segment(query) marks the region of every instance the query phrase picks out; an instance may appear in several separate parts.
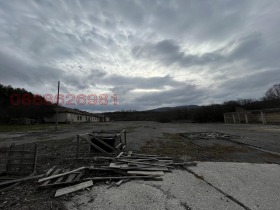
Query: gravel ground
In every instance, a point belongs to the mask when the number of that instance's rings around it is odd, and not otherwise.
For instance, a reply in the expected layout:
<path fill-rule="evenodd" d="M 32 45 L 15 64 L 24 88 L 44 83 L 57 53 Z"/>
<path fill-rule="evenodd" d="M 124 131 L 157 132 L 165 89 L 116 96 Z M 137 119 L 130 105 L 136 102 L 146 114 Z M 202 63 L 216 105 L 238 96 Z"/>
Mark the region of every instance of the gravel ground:
<path fill-rule="evenodd" d="M 256 125 L 204 124 L 176 123 L 136 122 L 108 122 L 108 123 L 76 124 L 60 127 L 56 133 L 52 129 L 37 131 L 0 133 L 0 147 L 8 146 L 13 142 L 17 144 L 30 143 L 26 146 L 31 146 L 35 141 L 38 145 L 39 153 L 37 167 L 38 173 L 42 173 L 54 165 L 64 168 L 75 168 L 90 163 L 67 161 L 66 159 L 75 156 L 75 135 L 83 133 L 87 133 L 93 130 L 108 129 L 127 129 L 127 150 L 153 154 L 161 154 L 187 161 L 200 161 L 197 167 L 193 167 L 188 170 L 175 170 L 171 173 L 166 173 L 162 182 L 132 181 L 124 184 L 117 188 L 108 189 L 104 182 L 96 183 L 90 192 L 86 191 L 76 193 L 56 199 L 53 198 L 56 188 L 42 191 L 36 191 L 37 184 L 33 181 L 23 183 L 11 191 L 0 195 L 0 209 L 61 209 L 65 208 L 72 209 L 278 209 L 279 203 L 276 197 L 280 194 L 279 177 L 279 169 L 280 159 L 279 155 L 275 155 L 231 142 L 217 139 L 207 140 L 190 140 L 181 136 L 180 133 L 197 132 L 222 132 L 243 137 L 235 140 L 256 146 L 269 151 L 280 153 L 280 126 L 274 125 Z"/>

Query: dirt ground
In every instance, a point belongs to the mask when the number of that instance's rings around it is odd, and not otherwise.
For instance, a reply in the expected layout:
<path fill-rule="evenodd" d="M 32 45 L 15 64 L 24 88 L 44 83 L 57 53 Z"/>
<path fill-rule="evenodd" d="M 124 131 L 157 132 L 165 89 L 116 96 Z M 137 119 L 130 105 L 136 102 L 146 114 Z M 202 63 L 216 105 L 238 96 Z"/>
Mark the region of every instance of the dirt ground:
<path fill-rule="evenodd" d="M 173 123 L 138 122 L 106 122 L 108 123 L 75 124 L 59 127 L 59 130 L 55 132 L 53 127 L 42 130 L 18 132 L 0 132 L 0 148 L 7 147 L 12 143 L 21 144 L 25 143 L 31 147 L 36 141 L 39 151 L 37 167 L 37 174 L 41 174 L 45 172 L 55 164 L 62 168 L 73 168 L 81 166 L 89 166 L 93 163 L 87 162 L 78 162 L 71 159 L 75 157 L 76 143 L 76 135 L 93 131 L 91 130 L 122 129 L 127 129 L 127 150 L 143 153 L 152 154 L 160 154 L 173 157 L 174 159 L 190 161 L 257 163 L 280 164 L 280 125 L 236 124 L 207 124 Z M 72 195 L 68 195 L 54 199 L 53 196 L 57 188 L 38 190 L 36 181 L 28 181 L 23 183 L 11 190 L 0 195 L 0 209 L 66 209 L 64 202 L 72 198 Z M 181 135 L 191 132 L 220 132 L 233 135 L 240 137 L 231 141 L 220 139 L 189 139 Z"/>

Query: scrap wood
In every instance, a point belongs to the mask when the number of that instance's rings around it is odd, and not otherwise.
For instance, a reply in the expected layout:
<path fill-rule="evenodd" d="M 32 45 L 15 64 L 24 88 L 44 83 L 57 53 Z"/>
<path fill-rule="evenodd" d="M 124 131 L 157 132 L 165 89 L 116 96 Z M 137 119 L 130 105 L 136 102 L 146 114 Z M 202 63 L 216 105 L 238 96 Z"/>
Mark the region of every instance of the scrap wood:
<path fill-rule="evenodd" d="M 67 181 L 64 182 L 62 182 L 56 183 L 56 182 L 45 185 L 42 185 L 38 186 L 38 189 L 48 188 L 50 187 L 59 186 L 63 186 L 68 185 L 77 184 L 83 181 L 84 180 L 75 180 L 75 179 L 69 182 L 65 182 Z"/>
<path fill-rule="evenodd" d="M 170 172 L 170 169 L 165 166 L 165 167 L 160 166 L 158 167 L 147 165 L 141 165 L 141 163 L 137 164 L 127 164 L 115 165 L 115 163 L 110 163 L 109 168 L 108 166 L 104 166 L 100 169 L 105 169 L 109 170 L 112 169 L 129 170 L 135 170 L 142 169 L 152 171 L 161 171 Z M 98 168 L 97 169 L 98 171 Z"/>
<path fill-rule="evenodd" d="M 54 183 L 56 184 L 57 183 L 61 183 L 61 182 L 64 178 L 64 176 L 62 176 L 58 178 Z M 71 170 L 67 169 L 63 172 L 69 172 Z M 71 173 L 70 175 L 72 175 Z"/>
<path fill-rule="evenodd" d="M 138 170 L 153 171 L 159 171 L 170 172 L 170 169 L 166 167 L 158 167 L 142 166 L 139 166 L 135 167 L 130 167 L 126 169 L 131 170 Z"/>
<path fill-rule="evenodd" d="M 160 161 L 158 159 L 154 158 L 138 158 L 124 157 L 118 158 L 117 156 L 116 160 L 128 160 L 128 161 L 132 160 L 135 161 L 133 160 L 142 161 Z"/>
<path fill-rule="evenodd" d="M 77 191 L 90 187 L 94 184 L 93 183 L 92 181 L 87 181 L 82 183 L 81 183 L 68 187 L 60 189 L 56 191 L 55 197 L 57 197 L 67 194 Z"/>
<path fill-rule="evenodd" d="M 85 170 L 81 170 L 83 171 L 74 172 L 68 175 L 62 176 L 57 178 L 51 179 L 48 180 L 43 182 L 43 184 L 38 187 L 39 189 L 42 188 L 46 188 L 56 186 L 60 186 L 72 184 L 76 184 L 81 182 L 80 179 L 84 174 L 85 172 Z M 58 169 L 52 174 L 55 175 L 59 173 L 62 169 Z M 68 168 L 67 170 L 69 170 Z"/>
<path fill-rule="evenodd" d="M 159 155 L 157 155 L 143 154 L 138 153 L 133 153 L 130 155 L 137 156 L 147 156 L 154 157 Z"/>
<path fill-rule="evenodd" d="M 116 186 L 119 186 L 123 183 L 125 183 L 131 180 L 129 179 L 125 179 L 118 181 L 116 184 Z"/>
<path fill-rule="evenodd" d="M 110 163 L 109 167 L 112 168 L 128 168 L 128 164 L 120 163 L 122 164 Z M 106 165 L 105 167 L 107 167 Z"/>
<path fill-rule="evenodd" d="M 57 167 L 56 165 L 54 166 L 46 172 L 45 177 L 49 176 Z"/>
<path fill-rule="evenodd" d="M 81 167 L 79 168 L 78 168 L 74 170 L 67 172 L 66 172 L 59 174 L 43 178 L 37 181 L 40 182 L 38 183 L 42 182 L 52 179 L 56 178 L 70 174 L 74 173 L 75 172 L 80 171 L 86 168 L 87 167 Z"/>
<path fill-rule="evenodd" d="M 124 152 L 122 152 L 118 154 L 117 158 L 122 156 Z"/>
<path fill-rule="evenodd" d="M 127 171 L 128 174 L 135 175 L 145 175 L 150 176 L 148 175 L 157 176 L 164 176 L 164 172 L 162 171 Z"/>
<path fill-rule="evenodd" d="M 61 169 L 57 169 L 51 174 L 54 175 L 55 175 L 61 172 L 63 170 Z M 52 180 L 48 180 L 44 182 L 43 183 L 41 186 L 47 186 L 51 181 Z"/>
<path fill-rule="evenodd" d="M 114 186 L 118 186 L 117 187 L 121 185 L 123 183 L 125 183 L 131 180 L 129 179 L 123 179 L 117 182 L 115 182 L 106 188 L 108 189 Z"/>
<path fill-rule="evenodd" d="M 147 165 L 161 167 L 166 167 L 175 168 L 172 166 L 158 164 L 147 163 L 143 162 L 131 161 L 127 161 L 119 160 L 120 162 L 133 163 L 131 164 L 135 163 L 136 164 Z"/>
<path fill-rule="evenodd" d="M 83 181 L 87 181 L 89 180 L 96 181 L 109 180 L 113 180 L 128 179 L 154 179 L 158 177 L 154 175 L 150 175 L 148 176 L 128 176 L 112 177 L 91 177 L 83 179 Z"/>
<path fill-rule="evenodd" d="M 174 159 L 170 157 L 158 156 L 154 155 L 156 156 L 152 155 L 151 157 L 150 155 L 146 156 L 142 155 L 135 155 L 131 156 L 122 156 L 122 158 L 132 159 L 143 158 L 147 158 L 161 160 L 172 160 Z"/>

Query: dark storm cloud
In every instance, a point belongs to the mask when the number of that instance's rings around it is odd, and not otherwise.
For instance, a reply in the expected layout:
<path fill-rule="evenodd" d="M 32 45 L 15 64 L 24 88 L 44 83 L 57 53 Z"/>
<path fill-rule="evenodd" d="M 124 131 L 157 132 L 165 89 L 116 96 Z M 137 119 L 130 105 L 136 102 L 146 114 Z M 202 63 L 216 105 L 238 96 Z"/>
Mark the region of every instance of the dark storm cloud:
<path fill-rule="evenodd" d="M 155 44 L 142 46 L 136 46 L 132 48 L 132 54 L 137 58 L 144 58 L 153 60 L 154 59 L 158 60 L 163 63 L 163 64 L 168 66 L 177 62 L 180 66 L 185 67 L 200 65 L 206 65 L 211 63 L 212 62 L 217 62 L 225 58 L 220 54 L 219 50 L 216 52 L 206 53 L 202 55 L 195 55 L 184 53 L 180 46 L 176 44 L 174 40 L 163 40 Z"/>
<path fill-rule="evenodd" d="M 193 54 L 186 52 L 173 40 L 163 40 L 158 42 L 154 44 L 148 44 L 141 46 L 134 46 L 131 51 L 132 55 L 137 59 L 141 59 L 158 60 L 164 65 L 170 66 L 172 64 L 177 64 L 184 68 L 194 66 L 201 66 L 215 64 L 221 65 L 240 60 L 246 60 L 254 64 L 262 64 L 265 66 L 271 65 L 267 62 L 268 57 L 275 57 L 276 52 L 269 49 L 268 50 L 266 44 L 261 34 L 251 34 L 228 43 L 224 46 L 214 51 L 200 54 Z M 275 62 L 279 63 L 279 61 L 275 59 Z"/>
<path fill-rule="evenodd" d="M 56 83 L 60 79 L 62 92 L 92 92 L 97 91 L 115 93 L 120 96 L 119 109 L 144 109 L 148 107 L 166 105 L 200 104 L 215 101 L 227 100 L 231 97 L 261 97 L 267 88 L 274 83 L 279 83 L 278 71 L 280 63 L 280 3 L 275 1 L 247 0 L 204 1 L 184 0 L 157 1 L 143 0 L 139 1 L 131 0 L 112 1 L 108 0 L 92 1 L 68 1 L 64 0 L 54 1 L 19 1 L 0 1 L 0 82 L 38 92 L 49 92 L 56 91 Z M 113 105 L 101 109 L 116 109 Z"/>

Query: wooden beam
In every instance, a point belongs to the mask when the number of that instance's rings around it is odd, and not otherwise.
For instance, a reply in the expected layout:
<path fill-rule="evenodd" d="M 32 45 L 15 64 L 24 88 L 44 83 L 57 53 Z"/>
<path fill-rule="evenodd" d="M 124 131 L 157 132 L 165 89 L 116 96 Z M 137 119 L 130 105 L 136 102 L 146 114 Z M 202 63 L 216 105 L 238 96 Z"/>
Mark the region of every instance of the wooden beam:
<path fill-rule="evenodd" d="M 57 197 L 67 194 L 81 190 L 92 186 L 93 184 L 93 182 L 91 181 L 87 181 L 82 183 L 81 183 L 68 187 L 57 190 L 55 194 L 55 197 Z"/>
<path fill-rule="evenodd" d="M 54 166 L 46 172 L 45 177 L 49 176 L 57 167 L 56 165 Z"/>
<path fill-rule="evenodd" d="M 53 173 L 52 175 L 55 175 L 62 171 L 62 169 L 56 169 Z M 39 187 L 43 186 L 48 185 L 51 181 L 52 180 L 48 180 L 46 181 L 40 186 Z M 50 175 L 50 174 L 49 173 L 49 175 Z"/>
<path fill-rule="evenodd" d="M 162 171 L 127 171 L 128 174 L 135 175 L 145 175 L 150 176 L 148 175 L 155 176 L 164 176 L 164 172 Z"/>
<path fill-rule="evenodd" d="M 122 152 L 118 154 L 117 157 L 118 158 L 122 156 L 124 152 Z"/>
<path fill-rule="evenodd" d="M 82 179 L 85 180 L 99 181 L 106 180 L 114 180 L 129 179 L 152 179 L 158 177 L 154 175 L 144 176 L 144 175 L 142 176 L 128 176 L 112 177 L 93 177 Z"/>
<path fill-rule="evenodd" d="M 66 172 L 59 174 L 43 178 L 37 181 L 40 182 L 38 183 L 42 182 L 52 179 L 67 175 L 75 172 L 80 171 L 84 169 L 85 169 L 85 167 L 82 167 L 78 168 L 74 170 L 67 172 Z"/>
<path fill-rule="evenodd" d="M 131 161 L 117 160 L 121 162 L 132 163 L 142 165 L 147 165 L 161 167 L 169 167 L 173 168 L 175 167 L 165 165 L 157 164 L 147 163 L 143 162 Z"/>

